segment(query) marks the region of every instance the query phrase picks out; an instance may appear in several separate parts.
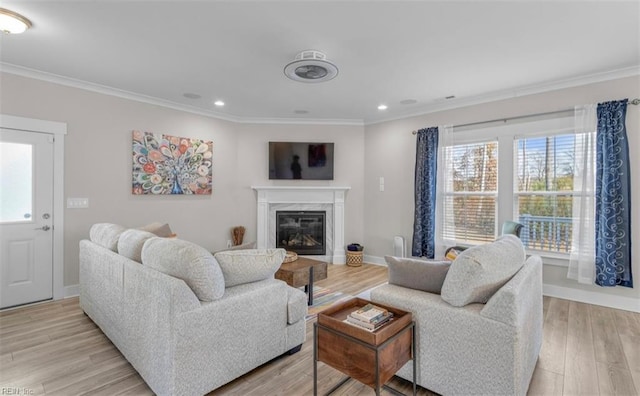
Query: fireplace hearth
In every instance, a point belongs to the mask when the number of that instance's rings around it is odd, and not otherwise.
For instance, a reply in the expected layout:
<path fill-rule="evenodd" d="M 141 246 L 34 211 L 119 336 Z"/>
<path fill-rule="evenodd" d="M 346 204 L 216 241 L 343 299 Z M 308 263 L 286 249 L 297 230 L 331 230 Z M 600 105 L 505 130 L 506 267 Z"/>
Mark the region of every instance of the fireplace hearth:
<path fill-rule="evenodd" d="M 326 211 L 276 211 L 276 247 L 281 248 L 304 255 L 325 255 L 326 251 L 325 221 Z"/>

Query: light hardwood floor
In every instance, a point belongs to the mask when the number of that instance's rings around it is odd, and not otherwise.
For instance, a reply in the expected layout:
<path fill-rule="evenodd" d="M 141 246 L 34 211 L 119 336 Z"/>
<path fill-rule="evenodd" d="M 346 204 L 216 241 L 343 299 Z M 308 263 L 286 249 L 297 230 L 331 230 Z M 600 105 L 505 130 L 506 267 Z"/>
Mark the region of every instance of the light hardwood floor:
<path fill-rule="evenodd" d="M 0 312 L 0 395 L 10 393 L 24 395 L 32 394 L 71 395 L 146 395 L 152 393 L 141 378 L 104 335 L 80 309 L 77 297 L 65 300 Z M 530 395 L 638 395 L 640 388 L 640 314 L 552 298 L 544 297 L 544 343 L 529 391 Z M 312 321 L 307 326 L 307 340 L 299 353 L 277 359 L 260 367 L 211 393 L 213 395 L 311 395 L 313 390 L 312 359 Z M 330 265 L 328 279 L 316 283 L 320 286 L 354 295 L 387 280 L 386 267 L 365 264 L 361 267 Z M 319 367 L 319 392 L 325 392 L 343 375 L 320 362 Z M 373 390 L 351 380 L 337 391 L 335 395 L 374 395 Z M 391 385 L 409 395 L 410 383 L 395 377 Z M 433 395 L 427 390 L 419 388 L 419 395 Z"/>

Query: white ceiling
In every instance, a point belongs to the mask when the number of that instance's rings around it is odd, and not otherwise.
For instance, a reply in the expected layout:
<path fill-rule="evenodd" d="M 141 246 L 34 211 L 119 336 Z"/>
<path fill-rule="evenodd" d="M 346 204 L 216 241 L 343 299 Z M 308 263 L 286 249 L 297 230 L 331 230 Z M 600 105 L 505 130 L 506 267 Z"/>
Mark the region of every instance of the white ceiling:
<path fill-rule="evenodd" d="M 33 28 L 21 35 L 0 35 L 2 71 L 35 76 L 82 86 L 85 81 L 94 89 L 192 110 L 241 122 L 299 121 L 365 124 L 495 99 L 640 73 L 640 1 L 596 2 L 375 1 L 2 1 L 2 7 L 21 13 L 33 22 Z M 284 76 L 282 68 L 304 49 L 322 50 L 339 68 L 339 76 L 328 82 L 312 84 L 291 81 Z M 212 103 L 221 98 L 227 105 L 218 109 Z M 200 99 L 185 98 L 185 92 L 201 95 Z M 384 112 L 376 109 L 381 102 L 389 106 Z M 399 104 L 406 99 L 417 100 L 417 104 Z M 296 110 L 309 111 L 305 114 L 296 114 Z"/>

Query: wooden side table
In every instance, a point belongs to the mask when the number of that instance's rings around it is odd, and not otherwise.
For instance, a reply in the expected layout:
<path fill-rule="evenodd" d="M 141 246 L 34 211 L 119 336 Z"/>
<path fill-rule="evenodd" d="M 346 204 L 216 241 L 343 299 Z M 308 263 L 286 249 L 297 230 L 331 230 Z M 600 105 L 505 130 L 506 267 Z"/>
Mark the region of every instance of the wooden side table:
<path fill-rule="evenodd" d="M 394 319 L 373 332 L 343 322 L 350 313 L 370 302 L 357 297 L 319 313 L 317 321 L 314 325 L 314 396 L 317 396 L 317 362 L 321 361 L 347 375 L 344 379 L 330 389 L 326 394 L 330 394 L 352 378 L 374 389 L 378 396 L 383 388 L 396 394 L 403 395 L 389 386 L 385 385 L 402 366 L 415 357 L 415 326 L 411 313 L 381 304 L 373 303 L 394 313 Z M 416 396 L 416 368 L 414 360 L 413 371 L 413 395 Z"/>
<path fill-rule="evenodd" d="M 275 278 L 284 281 L 289 285 L 296 288 L 304 286 L 305 290 L 308 294 L 308 304 L 310 307 L 313 303 L 313 287 L 314 281 L 327 279 L 327 263 L 322 261 L 307 258 L 299 256 L 297 260 L 287 263 L 283 263 L 275 274 Z"/>

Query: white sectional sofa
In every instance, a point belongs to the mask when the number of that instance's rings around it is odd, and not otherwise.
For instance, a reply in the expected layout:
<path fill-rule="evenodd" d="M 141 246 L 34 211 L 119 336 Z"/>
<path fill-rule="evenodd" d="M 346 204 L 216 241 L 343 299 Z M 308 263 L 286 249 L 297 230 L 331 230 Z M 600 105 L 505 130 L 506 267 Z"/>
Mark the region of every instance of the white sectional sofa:
<path fill-rule="evenodd" d="M 442 395 L 525 395 L 534 371 L 542 342 L 543 311 L 542 304 L 542 262 L 539 256 L 526 257 L 522 244 L 516 236 L 505 236 L 495 242 L 466 250 L 450 264 L 414 259 L 386 258 L 389 265 L 389 283 L 371 291 L 372 301 L 393 306 L 411 312 L 416 323 L 417 365 L 417 384 Z M 397 374 L 409 381 L 412 377 L 412 362 L 408 362 Z"/>
<path fill-rule="evenodd" d="M 80 241 L 80 304 L 85 313 L 96 323 L 133 366 L 157 395 L 189 395 L 204 394 L 287 352 L 296 352 L 305 340 L 306 295 L 301 291 L 290 287 L 273 277 L 284 256 L 283 249 L 243 250 L 216 253 L 216 258 L 200 246 L 176 239 L 159 238 L 142 230 L 127 230 L 117 225 L 103 223 L 92 226 L 89 240 Z"/>

